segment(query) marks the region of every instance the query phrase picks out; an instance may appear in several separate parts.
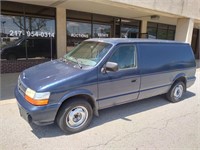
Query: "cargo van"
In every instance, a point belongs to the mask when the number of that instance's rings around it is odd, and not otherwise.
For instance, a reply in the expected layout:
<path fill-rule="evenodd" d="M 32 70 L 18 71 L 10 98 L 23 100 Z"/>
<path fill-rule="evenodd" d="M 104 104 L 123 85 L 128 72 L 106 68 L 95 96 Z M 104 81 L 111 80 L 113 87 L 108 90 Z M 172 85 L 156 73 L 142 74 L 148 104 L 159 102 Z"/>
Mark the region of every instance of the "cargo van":
<path fill-rule="evenodd" d="M 140 39 L 90 39 L 83 42 L 76 47 L 62 58 L 44 63 L 30 68 L 24 71 L 19 75 L 18 84 L 15 90 L 15 94 L 18 104 L 21 116 L 29 122 L 32 122 L 38 125 L 44 125 L 56 122 L 61 129 L 67 133 L 74 133 L 84 130 L 90 123 L 93 117 L 93 114 L 98 116 L 98 111 L 102 109 L 147 98 L 158 95 L 164 94 L 169 101 L 174 103 L 182 100 L 187 88 L 194 84 L 195 80 L 196 65 L 192 49 L 189 44 L 172 41 Z"/>

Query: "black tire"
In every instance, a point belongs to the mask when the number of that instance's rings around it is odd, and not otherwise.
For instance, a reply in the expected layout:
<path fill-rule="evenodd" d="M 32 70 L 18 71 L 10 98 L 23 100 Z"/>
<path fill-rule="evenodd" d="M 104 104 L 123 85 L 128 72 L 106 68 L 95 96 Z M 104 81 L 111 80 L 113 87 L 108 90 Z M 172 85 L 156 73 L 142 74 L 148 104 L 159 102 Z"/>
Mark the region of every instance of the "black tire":
<path fill-rule="evenodd" d="M 183 98 L 183 94 L 185 93 L 186 89 L 186 84 L 185 86 L 184 82 L 180 81 L 178 81 L 174 83 L 171 88 L 166 95 L 167 99 L 171 102 L 175 103 L 181 101 Z"/>
<path fill-rule="evenodd" d="M 75 133 L 79 132 L 87 128 L 91 121 L 93 117 L 93 111 L 91 106 L 86 100 L 79 98 L 74 98 L 72 99 L 71 99 L 61 107 L 57 115 L 56 120 L 57 123 L 61 130 L 68 134 Z M 78 126 L 73 126 L 72 122 L 73 123 L 77 124 L 81 122 L 83 119 L 84 121 Z M 70 115 L 71 117 L 69 117 Z M 69 119 L 71 118 L 71 120 Z"/>

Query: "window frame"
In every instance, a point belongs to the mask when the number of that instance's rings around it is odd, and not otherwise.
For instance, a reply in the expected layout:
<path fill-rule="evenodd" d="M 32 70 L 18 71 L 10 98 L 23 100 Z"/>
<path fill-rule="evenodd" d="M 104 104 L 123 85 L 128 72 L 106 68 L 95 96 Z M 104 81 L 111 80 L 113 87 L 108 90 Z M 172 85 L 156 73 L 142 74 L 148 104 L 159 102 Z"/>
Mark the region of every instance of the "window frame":
<path fill-rule="evenodd" d="M 134 61 L 135 65 L 133 67 L 127 68 L 118 68 L 118 71 L 133 70 L 134 69 L 135 71 L 138 67 L 138 56 L 137 47 L 136 43 L 122 43 L 117 45 L 113 48 L 113 52 L 112 53 L 107 60 L 105 64 L 108 62 L 109 62 L 110 59 L 115 53 L 118 49 L 119 48 L 123 46 L 133 46 L 135 48 L 134 51 L 134 59 L 135 63 Z"/>
<path fill-rule="evenodd" d="M 165 40 L 174 40 L 176 31 L 176 26 L 174 25 L 160 23 L 150 22 L 148 22 L 147 27 L 147 31 L 149 35 L 149 29 L 155 29 L 155 38 L 157 39 L 161 39 L 159 38 L 158 37 L 158 31 L 161 30 L 165 30 L 167 32 Z M 173 39 L 170 39 L 169 32 L 169 31 L 173 31 L 174 32 Z M 162 27 L 162 25 L 167 27 L 163 28 L 165 27 Z"/>
<path fill-rule="evenodd" d="M 22 9 L 23 10 L 17 11 L 19 10 L 12 10 L 4 8 L 2 8 L 2 12 L 1 15 L 9 17 L 21 17 L 24 27 L 25 28 L 21 30 L 24 32 L 24 37 L 25 41 L 29 38 L 26 31 L 30 30 L 26 27 L 29 26 L 26 20 L 29 18 L 44 19 L 49 21 L 53 21 L 53 26 L 51 26 L 53 29 L 52 34 L 54 30 L 54 37 L 49 37 L 56 41 L 56 33 L 57 35 L 56 28 L 56 9 L 52 7 L 40 6 L 28 4 L 26 4 L 15 2 L 4 2 L 4 6 L 10 6 L 14 4 L 20 5 Z M 44 55 L 36 57 L 30 57 L 28 50 L 29 47 L 27 42 L 25 42 L 25 43 L 23 46 L 25 49 L 26 56 L 24 57 L 17 57 L 16 61 L 17 60 L 18 61 L 22 59 L 26 60 L 26 61 L 34 59 L 38 59 L 40 57 L 39 59 L 49 59 Z M 32 7 L 40 9 L 41 11 L 45 11 L 47 10 L 48 12 L 53 11 L 52 14 L 45 13 L 39 14 L 41 13 L 36 13 L 28 11 L 26 10 L 31 7 Z M 57 51 L 57 46 L 56 48 L 57 43 L 55 41 L 55 45 L 49 46 L 55 48 L 55 49 L 48 53 L 50 54 L 51 59 L 56 59 Z M 40 31 L 43 32 L 47 32 L 45 31 Z M 35 38 L 37 38 L 36 36 Z M 6 61 L 8 61 L 7 59 Z"/>

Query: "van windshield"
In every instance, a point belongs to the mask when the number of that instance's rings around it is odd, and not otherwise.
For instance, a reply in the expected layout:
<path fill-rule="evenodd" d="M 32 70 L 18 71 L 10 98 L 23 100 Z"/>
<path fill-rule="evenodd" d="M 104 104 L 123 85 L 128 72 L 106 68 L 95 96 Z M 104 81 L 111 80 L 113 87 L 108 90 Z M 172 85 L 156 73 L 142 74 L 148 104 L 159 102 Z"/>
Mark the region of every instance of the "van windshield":
<path fill-rule="evenodd" d="M 90 41 L 86 41 L 84 42 L 83 42 L 76 47 L 70 52 L 63 57 L 66 59 L 72 61 L 79 64 L 79 65 L 94 66 L 106 55 L 108 51 L 112 46 L 112 45 L 108 43 L 98 42 Z"/>

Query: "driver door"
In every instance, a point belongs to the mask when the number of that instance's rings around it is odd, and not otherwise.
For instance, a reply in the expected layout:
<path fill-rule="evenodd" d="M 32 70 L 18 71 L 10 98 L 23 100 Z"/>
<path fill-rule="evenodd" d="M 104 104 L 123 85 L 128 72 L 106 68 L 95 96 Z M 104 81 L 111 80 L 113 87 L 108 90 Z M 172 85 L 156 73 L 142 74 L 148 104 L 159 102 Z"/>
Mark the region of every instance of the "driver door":
<path fill-rule="evenodd" d="M 99 108 L 102 109 L 108 107 L 137 100 L 139 92 L 140 82 L 140 77 L 137 62 L 137 55 L 136 46 L 133 44 L 124 44 L 116 47 L 113 54 L 112 55 L 109 59 L 108 62 L 113 62 L 117 63 L 119 67 L 118 71 L 114 72 L 109 71 L 111 72 L 106 71 L 106 72 L 99 71 L 98 80 L 99 97 L 98 98 Z"/>

